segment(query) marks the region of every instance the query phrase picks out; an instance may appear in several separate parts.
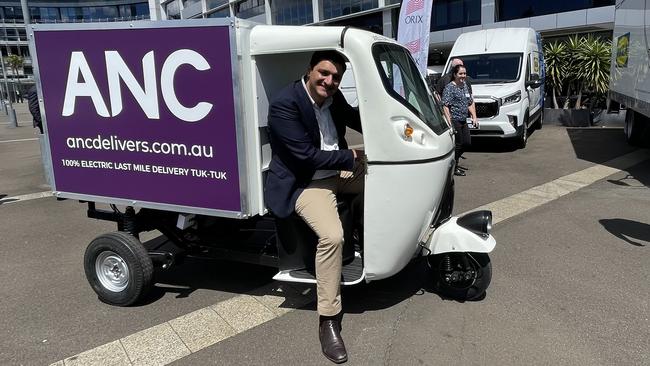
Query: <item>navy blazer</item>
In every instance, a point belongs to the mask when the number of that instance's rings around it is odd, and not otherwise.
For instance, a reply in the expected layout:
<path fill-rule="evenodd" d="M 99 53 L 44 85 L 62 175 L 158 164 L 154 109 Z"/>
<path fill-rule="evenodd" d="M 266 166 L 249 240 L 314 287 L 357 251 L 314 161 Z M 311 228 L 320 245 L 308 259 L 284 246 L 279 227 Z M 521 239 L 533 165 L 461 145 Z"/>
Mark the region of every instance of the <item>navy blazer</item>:
<path fill-rule="evenodd" d="M 287 217 L 294 212 L 297 199 L 303 190 L 311 181 L 316 170 L 352 170 L 354 165 L 353 152 L 349 150 L 345 139 L 346 125 L 361 132 L 360 114 L 347 103 L 341 92 L 337 91 L 333 96 L 333 101 L 330 110 L 338 135 L 338 143 L 340 150 L 326 151 L 320 149 L 321 143 L 319 127 L 310 99 L 300 79 L 281 90 L 270 104 L 268 118 L 269 134 L 272 151 L 272 157 L 266 179 L 264 191 L 265 203 L 275 216 L 282 218 Z"/>

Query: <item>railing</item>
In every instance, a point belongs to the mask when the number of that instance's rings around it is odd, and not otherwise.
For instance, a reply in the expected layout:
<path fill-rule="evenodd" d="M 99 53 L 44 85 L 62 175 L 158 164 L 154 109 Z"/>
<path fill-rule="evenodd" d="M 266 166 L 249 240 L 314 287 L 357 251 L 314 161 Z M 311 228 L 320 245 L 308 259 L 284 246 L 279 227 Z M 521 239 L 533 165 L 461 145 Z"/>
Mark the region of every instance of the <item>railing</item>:
<path fill-rule="evenodd" d="M 38 24 L 66 23 L 84 23 L 107 22 L 134 21 L 143 20 L 149 20 L 151 16 L 147 15 L 142 15 L 138 16 L 121 17 L 111 18 L 102 18 L 78 19 L 74 18 L 66 19 L 32 19 L 31 22 Z M 24 21 L 21 19 L 0 19 L 0 25 L 25 25 Z"/>

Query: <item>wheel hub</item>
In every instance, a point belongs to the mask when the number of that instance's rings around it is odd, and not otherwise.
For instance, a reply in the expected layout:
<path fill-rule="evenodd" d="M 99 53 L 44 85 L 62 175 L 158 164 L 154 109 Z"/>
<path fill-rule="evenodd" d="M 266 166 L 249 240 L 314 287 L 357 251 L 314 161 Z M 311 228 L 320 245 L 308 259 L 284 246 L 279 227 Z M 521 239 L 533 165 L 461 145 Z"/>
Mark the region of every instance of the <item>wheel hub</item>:
<path fill-rule="evenodd" d="M 129 281 L 129 269 L 125 261 L 117 253 L 110 251 L 104 251 L 96 258 L 95 266 L 96 276 L 103 287 L 112 292 L 120 292 L 127 288 Z"/>
<path fill-rule="evenodd" d="M 471 287 L 475 282 L 478 276 L 478 272 L 471 261 L 462 260 L 458 256 L 448 255 L 439 268 L 440 274 L 443 281 L 449 286 L 459 289 L 463 289 Z"/>

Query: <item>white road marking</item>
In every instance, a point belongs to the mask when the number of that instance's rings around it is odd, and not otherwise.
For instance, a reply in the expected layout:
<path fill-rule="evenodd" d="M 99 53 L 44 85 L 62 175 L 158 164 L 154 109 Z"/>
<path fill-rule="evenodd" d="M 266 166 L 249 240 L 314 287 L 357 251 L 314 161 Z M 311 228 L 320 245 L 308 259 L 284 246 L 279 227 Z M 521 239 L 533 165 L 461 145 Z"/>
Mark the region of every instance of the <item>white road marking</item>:
<path fill-rule="evenodd" d="M 0 141 L 0 143 L 8 143 L 21 142 L 32 141 L 39 140 L 39 138 L 24 138 L 26 139 L 22 139 L 6 140 Z"/>
<path fill-rule="evenodd" d="M 268 285 L 201 309 L 125 337 L 51 364 L 58 366 L 89 365 L 104 365 L 111 362 L 127 365 L 167 364 L 276 318 L 315 301 L 315 294 L 308 288 L 301 292 L 298 284 L 274 283 Z M 559 198 L 644 161 L 650 158 L 650 151 L 639 150 L 601 164 L 596 165 L 477 208 L 472 210 L 487 209 L 492 210 L 494 224 L 502 221 Z"/>
<path fill-rule="evenodd" d="M 124 365 L 165 365 L 259 325 L 279 317 L 293 310 L 315 301 L 314 291 L 310 288 L 301 288 L 297 285 L 274 282 L 245 294 L 240 295 L 160 324 L 51 364 L 57 366 L 102 366 L 107 364 Z"/>
<path fill-rule="evenodd" d="M 4 205 L 24 201 L 54 196 L 51 191 L 40 192 L 16 196 L 6 197 L 0 199 L 0 205 Z"/>

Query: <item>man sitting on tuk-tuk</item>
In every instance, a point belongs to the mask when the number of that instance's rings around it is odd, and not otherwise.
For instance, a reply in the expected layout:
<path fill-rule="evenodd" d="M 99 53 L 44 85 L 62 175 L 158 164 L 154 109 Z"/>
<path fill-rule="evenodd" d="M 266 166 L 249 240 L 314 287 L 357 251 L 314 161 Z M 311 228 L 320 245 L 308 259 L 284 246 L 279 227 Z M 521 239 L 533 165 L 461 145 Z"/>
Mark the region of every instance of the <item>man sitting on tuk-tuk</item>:
<path fill-rule="evenodd" d="M 345 346 L 340 334 L 342 313 L 340 285 L 344 231 L 338 214 L 336 195 L 340 193 L 362 194 L 365 171 L 365 154 L 360 150 L 348 149 L 345 137 L 346 125 L 361 132 L 360 114 L 347 103 L 339 89 L 339 84 L 346 69 L 345 58 L 336 51 L 317 51 L 312 55 L 306 75 L 282 89 L 270 104 L 268 119 L 272 156 L 265 186 L 265 203 L 278 218 L 285 218 L 294 213 L 300 216 L 316 234 L 318 238 L 315 261 L 319 320 L 319 337 L 324 355 L 330 360 L 337 363 L 345 362 L 347 358 Z"/>

